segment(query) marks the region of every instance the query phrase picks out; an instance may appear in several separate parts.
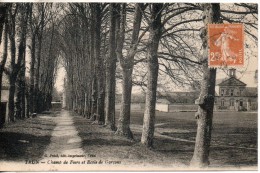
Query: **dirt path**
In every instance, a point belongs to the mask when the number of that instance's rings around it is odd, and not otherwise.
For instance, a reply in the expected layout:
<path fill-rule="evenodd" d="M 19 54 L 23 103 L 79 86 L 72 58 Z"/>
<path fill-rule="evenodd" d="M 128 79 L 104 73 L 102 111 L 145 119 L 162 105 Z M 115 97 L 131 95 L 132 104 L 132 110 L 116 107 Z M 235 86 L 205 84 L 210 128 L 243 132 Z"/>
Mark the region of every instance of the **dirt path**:
<path fill-rule="evenodd" d="M 86 157 L 82 148 L 82 140 L 79 136 L 77 131 L 74 125 L 73 119 L 69 111 L 62 110 L 59 117 L 55 117 L 54 121 L 56 122 L 56 126 L 53 131 L 52 134 L 51 141 L 47 149 L 44 153 L 43 157 L 40 162 L 44 164 L 46 164 L 51 165 L 51 169 L 54 170 L 57 168 L 66 161 L 69 163 L 67 164 L 73 164 L 73 162 L 80 162 L 84 161 Z M 76 161 L 72 159 L 77 158 Z"/>

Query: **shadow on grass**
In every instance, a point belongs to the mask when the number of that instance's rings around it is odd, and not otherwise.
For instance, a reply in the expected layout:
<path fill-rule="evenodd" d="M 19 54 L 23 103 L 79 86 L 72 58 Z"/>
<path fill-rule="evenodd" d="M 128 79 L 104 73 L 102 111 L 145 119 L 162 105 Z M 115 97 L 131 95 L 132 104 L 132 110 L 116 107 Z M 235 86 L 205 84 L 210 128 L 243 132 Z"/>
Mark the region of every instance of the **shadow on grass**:
<path fill-rule="evenodd" d="M 116 139 L 115 140 L 111 139 L 104 139 L 98 138 L 100 139 L 91 139 L 83 140 L 83 146 L 88 146 L 92 145 L 96 146 L 100 145 L 111 146 L 131 146 L 135 143 L 129 141 Z"/>
<path fill-rule="evenodd" d="M 167 155 L 173 159 L 186 165 L 189 165 L 189 163 L 192 157 L 194 150 L 194 144 L 192 143 L 190 143 L 178 141 L 166 139 L 162 139 L 158 138 L 154 140 L 154 147 L 157 152 Z"/>
<path fill-rule="evenodd" d="M 253 166 L 257 165 L 257 151 L 253 150 L 242 149 L 234 148 L 214 147 L 212 147 L 211 150 L 210 154 L 210 158 L 216 160 L 222 164 L 225 165 L 244 166 Z M 224 159 L 219 159 L 217 158 L 226 158 Z M 247 157 L 243 156 L 245 155 L 245 152 Z"/>
<path fill-rule="evenodd" d="M 50 122 L 51 123 L 36 120 L 31 121 L 25 120 L 24 121 L 20 120 L 10 125 L 11 124 L 7 124 L 6 123 L 5 128 L 1 129 L 4 130 L 1 132 L 0 130 L 0 133 L 3 133 L 7 131 L 10 131 L 11 128 L 13 132 L 14 131 L 21 132 L 22 134 L 21 130 L 24 131 L 26 129 L 30 129 L 31 131 L 36 130 L 37 132 L 40 131 L 52 131 L 55 126 L 54 124 Z M 27 124 L 28 123 L 30 124 Z"/>
<path fill-rule="evenodd" d="M 45 148 L 50 142 L 50 136 L 38 136 L 27 134 L 18 133 L 10 132 L 0 132 L 0 160 L 4 160 L 7 161 L 9 160 L 16 161 L 28 159 L 39 159 L 43 155 Z"/>
<path fill-rule="evenodd" d="M 238 123 L 233 123 L 233 119 L 238 117 L 231 117 L 229 122 L 226 122 L 226 118 L 224 118 L 224 113 L 219 117 L 214 118 L 217 120 L 213 125 L 212 138 L 210 152 L 210 163 L 214 166 L 233 166 L 237 167 L 242 166 L 253 166 L 257 165 L 257 150 L 241 149 L 238 147 L 251 148 L 257 148 L 257 128 L 249 124 L 243 125 L 245 123 L 240 123 L 243 119 L 239 120 Z M 154 149 L 151 150 L 153 154 L 147 156 L 147 158 L 154 156 L 160 160 L 164 157 L 171 161 L 176 161 L 188 165 L 192 157 L 194 149 L 197 126 L 196 121 L 194 118 L 194 113 L 176 113 L 177 115 L 158 113 L 159 114 L 156 118 L 156 124 L 160 124 L 160 128 L 180 129 L 190 131 L 186 133 L 170 132 L 166 131 L 162 133 L 163 135 L 174 138 L 179 138 L 189 140 L 188 142 L 184 142 L 176 140 L 165 139 L 165 138 L 155 136 L 154 143 Z M 134 131 L 135 144 L 131 144 L 125 141 L 122 141 L 114 138 L 112 133 L 110 134 L 104 131 L 100 132 L 102 130 L 98 130 L 98 136 L 95 130 L 96 126 L 91 126 L 91 122 L 88 121 L 81 118 L 75 118 L 78 131 L 81 132 L 80 135 L 84 140 L 83 147 L 88 146 L 104 145 L 115 146 L 126 146 L 124 151 L 129 150 L 129 154 L 134 155 L 128 158 L 134 159 L 139 158 L 144 158 L 145 152 L 150 152 L 150 150 L 144 150 L 142 146 L 138 147 L 138 142 L 140 142 L 141 136 L 141 132 Z M 143 113 L 134 112 L 130 122 L 135 125 L 142 125 L 142 121 Z M 92 133 L 88 134 L 84 132 L 91 131 Z M 110 137 L 114 139 L 106 140 Z M 119 149 L 117 153 L 121 153 Z M 119 113 L 117 111 L 117 118 Z M 131 146 L 128 149 L 127 146 Z"/>

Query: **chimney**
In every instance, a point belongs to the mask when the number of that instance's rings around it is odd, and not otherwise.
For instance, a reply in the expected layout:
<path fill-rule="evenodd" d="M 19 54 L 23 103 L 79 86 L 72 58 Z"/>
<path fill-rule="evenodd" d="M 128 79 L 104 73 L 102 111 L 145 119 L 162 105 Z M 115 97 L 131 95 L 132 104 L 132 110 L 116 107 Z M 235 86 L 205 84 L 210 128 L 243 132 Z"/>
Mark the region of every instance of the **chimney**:
<path fill-rule="evenodd" d="M 230 69 L 229 70 L 229 77 L 236 77 L 236 69 L 232 68 Z"/>

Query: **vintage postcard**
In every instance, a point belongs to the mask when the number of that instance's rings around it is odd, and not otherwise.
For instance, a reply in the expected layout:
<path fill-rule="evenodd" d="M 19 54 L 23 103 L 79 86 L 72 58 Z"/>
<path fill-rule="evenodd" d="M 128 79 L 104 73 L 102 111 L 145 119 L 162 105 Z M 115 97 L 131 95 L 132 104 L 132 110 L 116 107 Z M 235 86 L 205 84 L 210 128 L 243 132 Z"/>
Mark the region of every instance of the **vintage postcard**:
<path fill-rule="evenodd" d="M 58 2 L 52 1 L 18 2 L 0 1 L 0 8 L 0 167 L 0 171 L 202 171 L 239 171 L 244 170 L 257 171 L 258 167 L 258 3 L 188 3 L 176 2 L 158 3 L 125 1 L 119 2 L 103 1 L 99 3 L 88 1 Z"/>

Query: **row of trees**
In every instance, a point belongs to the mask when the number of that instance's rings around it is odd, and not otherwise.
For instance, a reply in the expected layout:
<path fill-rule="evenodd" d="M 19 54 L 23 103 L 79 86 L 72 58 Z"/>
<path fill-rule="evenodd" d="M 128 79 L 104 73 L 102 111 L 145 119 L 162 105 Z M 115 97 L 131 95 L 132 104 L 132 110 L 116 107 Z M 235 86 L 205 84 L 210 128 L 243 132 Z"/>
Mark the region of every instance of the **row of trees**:
<path fill-rule="evenodd" d="M 52 4 L 41 3 L 37 4 L 29 3 L 1 3 L 1 23 L 0 27 L 1 45 L 3 48 L 0 66 L 1 87 L 2 85 L 3 72 L 8 76 L 9 82 L 8 114 L 7 120 L 13 122 L 17 119 L 23 119 L 30 116 L 34 113 L 38 113 L 44 110 L 48 110 L 51 106 L 52 94 L 56 73 L 59 51 L 55 45 L 57 30 L 55 24 L 57 20 L 57 8 L 54 8 Z"/>
<path fill-rule="evenodd" d="M 165 74 L 177 83 L 188 84 L 194 84 L 199 75 L 202 80 L 200 86 L 201 93 L 197 101 L 198 109 L 196 116 L 198 120 L 198 127 L 194 155 L 191 162 L 192 165 L 205 166 L 209 164 L 208 160 L 211 135 L 215 91 L 216 69 L 209 69 L 208 64 L 207 24 L 211 23 L 234 22 L 245 22 L 247 37 L 256 43 L 256 38 L 253 33 L 257 30 L 257 8 L 256 4 L 232 4 L 221 9 L 220 4 L 140 4 L 69 4 L 65 9 L 67 14 L 64 20 L 62 31 L 65 67 L 68 75 L 67 82 L 68 95 L 67 99 L 69 103 L 68 108 L 73 109 L 87 118 L 91 118 L 100 124 L 104 124 L 116 133 L 132 139 L 133 135 L 130 128 L 130 120 L 131 94 L 133 84 L 145 86 L 146 98 L 141 143 L 148 147 L 153 147 L 153 141 L 155 118 L 155 110 L 158 76 Z M 119 119 L 116 128 L 115 115 L 115 92 L 116 76 L 122 80 L 122 95 Z M 133 67 L 138 65 L 145 68 L 141 68 L 144 72 L 142 77 L 136 75 L 133 81 L 133 72 L 140 73 L 139 69 Z M 86 34 L 88 42 L 84 41 Z"/>
<path fill-rule="evenodd" d="M 155 108 L 157 91 L 168 79 L 179 85 L 196 85 L 198 79 L 202 79 L 200 86 L 201 93 L 197 101 L 198 109 L 196 116 L 198 120 L 198 126 L 195 149 L 191 164 L 202 166 L 208 165 L 208 160 L 211 135 L 215 88 L 216 69 L 209 69 L 207 59 L 207 23 L 238 22 L 245 22 L 247 38 L 256 43 L 257 37 L 253 34 L 257 29 L 257 4 L 230 4 L 221 6 L 217 4 L 155 3 L 135 3 L 130 4 L 120 3 L 74 3 L 64 4 L 42 3 L 33 4 L 29 3 L 19 4 L 1 4 L 0 32 L 5 28 L 3 32 L 3 52 L 0 71 L 4 71 L 9 75 L 10 87 L 9 106 L 9 117 L 13 121 L 15 116 L 14 109 L 14 93 L 17 93 L 17 109 L 22 111 L 21 117 L 25 117 L 24 111 L 29 110 L 27 114 L 45 110 L 50 107 L 52 91 L 56 74 L 58 60 L 61 59 L 66 71 L 65 91 L 67 109 L 73 110 L 85 117 L 91 119 L 100 125 L 104 125 L 118 134 L 131 139 L 135 138 L 130 128 L 132 86 L 137 85 L 145 88 L 146 98 L 141 143 L 150 149 L 153 145 L 155 122 Z M 118 122 L 115 121 L 115 100 L 116 84 L 119 79 L 121 83 L 122 95 L 120 113 Z M 11 52 L 11 61 L 9 66 L 5 65 L 7 57 L 7 52 Z M 30 66 L 27 79 L 25 70 L 27 58 L 30 62 Z M 16 44 L 20 46 L 16 54 Z M 24 103 L 27 99 L 27 110 Z"/>
<path fill-rule="evenodd" d="M 79 113 L 98 122 L 99 124 L 103 124 L 120 134 L 129 138 L 133 138 L 130 128 L 130 113 L 132 86 L 133 84 L 142 85 L 147 87 L 147 107 L 152 108 L 145 111 L 149 119 L 153 122 L 155 109 L 157 79 L 159 67 L 159 64 L 165 68 L 160 71 L 170 76 L 172 70 L 171 64 L 183 68 L 183 73 L 171 75 L 173 79 L 177 75 L 179 81 L 184 81 L 185 76 L 189 77 L 187 83 L 191 82 L 193 69 L 187 67 L 197 65 L 194 69 L 198 68 L 197 56 L 191 53 L 197 49 L 187 41 L 190 36 L 177 26 L 192 22 L 196 23 L 201 21 L 201 19 L 194 19 L 184 20 L 189 17 L 182 14 L 191 12 L 199 7 L 194 7 L 189 4 L 183 4 L 180 8 L 173 4 L 158 4 L 160 8 L 153 4 L 82 4 L 81 3 L 64 6 L 64 10 L 67 15 L 62 20 L 60 26 L 60 39 L 62 52 L 64 59 L 64 65 L 67 72 L 67 81 L 66 85 L 67 99 L 67 108 L 76 110 Z M 115 92 L 116 76 L 122 80 L 122 101 L 120 114 L 117 128 L 115 128 Z M 148 63 L 150 68 L 147 73 L 147 78 L 145 82 L 138 80 L 138 76 L 134 82 L 132 76 L 134 70 L 134 66 L 140 64 L 144 65 Z M 146 125 L 147 136 L 143 138 L 148 147 L 152 146 L 152 136 L 149 136 L 151 129 L 150 125 Z M 183 38 L 177 35 L 182 34 L 187 38 Z M 183 54 L 190 55 L 190 58 L 186 58 Z M 193 28 L 196 32 L 199 28 Z M 158 60 L 158 53 L 161 59 Z M 178 18 L 183 15 L 184 16 L 180 19 Z M 195 35 L 193 38 L 198 39 Z"/>

